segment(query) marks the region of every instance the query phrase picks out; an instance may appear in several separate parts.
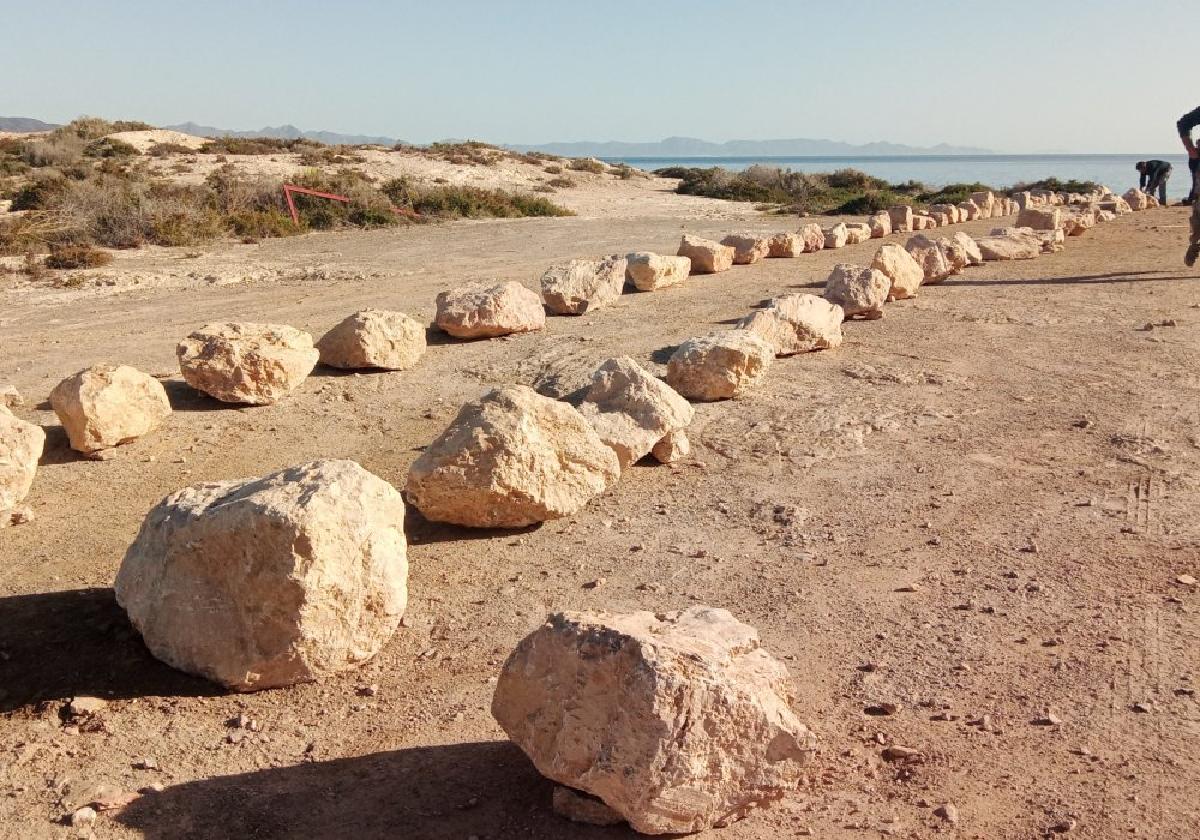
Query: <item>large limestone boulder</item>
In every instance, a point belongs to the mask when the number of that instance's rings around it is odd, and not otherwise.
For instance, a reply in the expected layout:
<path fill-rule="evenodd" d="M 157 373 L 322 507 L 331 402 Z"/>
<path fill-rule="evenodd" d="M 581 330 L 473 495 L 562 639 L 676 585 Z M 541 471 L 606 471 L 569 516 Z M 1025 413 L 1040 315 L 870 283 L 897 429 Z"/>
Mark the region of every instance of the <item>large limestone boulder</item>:
<path fill-rule="evenodd" d="M 254 323 L 216 323 L 205 325 L 178 344 L 176 352 L 183 377 L 190 386 L 224 402 L 258 405 L 274 403 L 299 386 L 316 365 L 319 355 L 309 334 L 285 325 Z"/>
<path fill-rule="evenodd" d="M 540 395 L 528 387 L 512 385 L 494 389 L 475 401 L 464 405 L 453 422 L 411 465 L 406 488 L 408 497 L 427 519 L 480 528 L 518 528 L 572 514 L 619 479 L 619 460 L 580 412 L 569 404 Z"/>
<path fill-rule="evenodd" d="M 752 264 L 762 260 L 768 255 L 770 248 L 770 237 L 751 233 L 736 233 L 725 236 L 720 243 L 734 249 L 733 264 L 742 265 Z"/>
<path fill-rule="evenodd" d="M 823 250 L 825 246 L 825 235 L 821 225 L 814 223 L 807 223 L 799 229 L 799 234 L 804 242 L 804 252 L 809 253 L 813 253 Z"/>
<path fill-rule="evenodd" d="M 544 329 L 546 316 L 540 296 L 515 280 L 502 283 L 475 283 L 439 293 L 436 299 L 435 326 L 454 337 L 467 339 L 495 337 Z"/>
<path fill-rule="evenodd" d="M 943 248 L 939 246 L 938 242 L 923 234 L 919 234 L 910 238 L 904 247 L 921 267 L 924 275 L 923 285 L 939 284 L 956 271 L 953 264 L 949 261 Z"/>
<path fill-rule="evenodd" d="M 678 347 L 669 359 L 666 380 L 671 387 L 690 400 L 709 401 L 736 398 L 758 383 L 762 378 L 775 356 L 774 348 L 756 334 L 745 330 L 735 329 L 687 340 Z"/>
<path fill-rule="evenodd" d="M 579 407 L 580 412 L 592 426 L 602 441 L 615 452 L 622 471 L 652 452 L 665 437 L 684 430 L 692 421 L 694 410 L 688 401 L 671 387 L 649 373 L 629 357 L 618 357 L 604 362 L 595 373 Z"/>
<path fill-rule="evenodd" d="M 24 398 L 16 387 L 12 385 L 0 386 L 0 408 L 6 408 L 10 409 L 24 404 Z"/>
<path fill-rule="evenodd" d="M 45 435 L 41 427 L 17 418 L 5 407 L 0 404 L 0 514 L 13 509 L 27 496 L 32 486 L 44 447 Z"/>
<path fill-rule="evenodd" d="M 794 694 L 786 668 L 762 649 L 756 631 L 721 609 L 697 605 L 679 613 L 556 613 L 518 645 L 501 669 L 491 709 L 498 723 L 546 778 L 599 798 L 641 834 L 676 834 L 700 831 L 731 822 L 795 789 L 816 746 L 814 736 L 791 712 Z"/>
<path fill-rule="evenodd" d="M 678 256 L 687 257 L 691 260 L 691 268 L 693 274 L 707 274 L 716 273 L 727 270 L 734 264 L 734 248 L 714 241 L 691 235 L 685 234 L 682 238 L 678 252 Z"/>
<path fill-rule="evenodd" d="M 950 238 L 955 244 L 966 256 L 968 265 L 981 265 L 984 261 L 978 245 L 972 237 L 966 233 L 961 231 L 957 231 Z"/>
<path fill-rule="evenodd" d="M 941 251 L 951 269 L 952 275 L 960 272 L 971 263 L 970 255 L 965 247 L 958 241 L 949 237 L 939 237 L 936 241 L 937 246 Z"/>
<path fill-rule="evenodd" d="M 960 221 L 974 221 L 982 218 L 982 211 L 980 207 L 972 201 L 968 200 L 957 204 L 960 214 Z"/>
<path fill-rule="evenodd" d="M 1149 206 L 1147 194 L 1138 188 L 1130 188 L 1122 197 L 1132 211 L 1145 211 Z M 1021 224 L 1020 219 L 1018 219 L 1018 224 Z"/>
<path fill-rule="evenodd" d="M 691 260 L 687 257 L 662 255 L 645 252 L 635 252 L 626 255 L 626 278 L 637 290 L 646 292 L 681 284 L 686 280 L 691 270 Z"/>
<path fill-rule="evenodd" d="M 1028 228 L 1035 230 L 1057 230 L 1062 224 L 1062 211 L 1057 207 L 1049 206 L 1038 208 L 1027 208 L 1019 213 L 1015 227 Z"/>
<path fill-rule="evenodd" d="M 976 205 L 980 207 L 984 218 L 991 218 L 994 214 L 994 209 L 996 201 L 994 193 L 989 190 L 972 192 L 969 196 L 969 200 L 973 201 Z"/>
<path fill-rule="evenodd" d="M 872 237 L 872 231 L 871 226 L 867 223 L 846 223 L 847 233 L 847 245 L 854 245 L 869 241 Z"/>
<path fill-rule="evenodd" d="M 736 329 L 751 332 L 767 342 L 776 356 L 781 357 L 818 350 L 837 348 L 843 341 L 842 323 L 846 315 L 841 307 L 821 297 L 805 293 L 785 295 L 771 300 L 767 306 L 753 312 L 738 323 Z"/>
<path fill-rule="evenodd" d="M 913 215 L 912 226 L 912 231 L 922 231 L 932 229 L 937 227 L 936 221 L 930 216 L 918 213 Z"/>
<path fill-rule="evenodd" d="M 60 382 L 50 394 L 50 403 L 68 435 L 71 447 L 79 452 L 90 453 L 118 446 L 135 440 L 155 430 L 172 411 L 165 389 L 158 380 L 132 367 L 123 365 L 96 364 Z"/>
<path fill-rule="evenodd" d="M 924 280 L 924 272 L 922 266 L 900 245 L 893 243 L 884 243 L 875 256 L 871 267 L 886 276 L 889 281 L 888 300 L 901 300 L 916 297 L 918 289 Z"/>
<path fill-rule="evenodd" d="M 1037 258 L 1042 251 L 1042 240 L 1029 229 L 1010 229 L 1013 233 L 997 233 L 977 238 L 976 242 L 985 261 L 1001 261 Z"/>
<path fill-rule="evenodd" d="M 1131 206 L 1124 198 L 1114 195 L 1099 202 L 1098 207 L 1102 210 L 1118 215 L 1123 215 L 1133 212 Z"/>
<path fill-rule="evenodd" d="M 627 263 L 624 257 L 613 256 L 596 259 L 574 259 L 546 270 L 541 279 L 541 291 L 543 303 L 553 313 L 559 315 L 581 315 L 600 308 L 618 299 L 621 295 L 625 284 Z"/>
<path fill-rule="evenodd" d="M 1097 224 L 1097 216 L 1096 211 L 1089 209 L 1081 209 L 1071 214 L 1065 219 L 1063 228 L 1066 235 L 1071 236 L 1081 236 Z"/>
<path fill-rule="evenodd" d="M 911 206 L 905 205 L 899 205 L 889 208 L 888 212 L 891 223 L 891 228 L 893 232 L 908 232 L 913 230 L 913 211 Z"/>
<path fill-rule="evenodd" d="M 871 238 L 884 238 L 892 233 L 891 218 L 888 212 L 881 211 L 874 214 L 868 219 L 868 223 L 871 234 Z"/>
<path fill-rule="evenodd" d="M 889 293 L 891 281 L 887 275 L 873 268 L 843 263 L 835 266 L 827 279 L 823 297 L 842 308 L 846 318 L 857 317 L 873 320 L 884 317 L 883 307 Z"/>
<path fill-rule="evenodd" d="M 412 368 L 426 351 L 426 329 L 424 325 L 402 312 L 369 308 L 350 315 L 326 333 L 316 344 L 322 364 L 341 369 L 369 369 L 404 370 Z"/>
<path fill-rule="evenodd" d="M 952 224 L 960 222 L 959 215 L 959 210 L 954 204 L 940 203 L 930 205 L 930 214 L 935 215 L 940 214 L 946 216 L 948 223 Z"/>
<path fill-rule="evenodd" d="M 824 249 L 839 249 L 846 246 L 849 240 L 849 229 L 845 223 L 838 223 L 823 230 Z"/>
<path fill-rule="evenodd" d="M 155 657 L 179 669 L 205 677 L 234 690 L 251 691 L 311 681 L 371 659 L 391 637 L 403 616 L 407 598 L 407 565 L 403 499 L 392 486 L 351 461 L 325 460 L 285 469 L 259 479 L 199 483 L 168 496 L 150 511 L 122 562 L 115 581 L 115 596 Z"/>
<path fill-rule="evenodd" d="M 771 258 L 792 258 L 797 257 L 805 252 L 805 242 L 799 233 L 781 232 L 772 235 L 768 240 L 769 250 L 767 256 Z"/>

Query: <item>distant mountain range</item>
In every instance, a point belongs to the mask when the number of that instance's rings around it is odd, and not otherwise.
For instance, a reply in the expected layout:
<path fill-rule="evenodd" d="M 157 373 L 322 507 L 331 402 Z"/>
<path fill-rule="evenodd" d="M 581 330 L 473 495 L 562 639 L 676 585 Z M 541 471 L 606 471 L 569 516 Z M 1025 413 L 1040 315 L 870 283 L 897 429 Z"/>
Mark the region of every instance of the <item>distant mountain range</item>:
<path fill-rule="evenodd" d="M 874 142 L 860 145 L 820 139 L 736 140 L 719 143 L 686 137 L 672 137 L 656 142 L 578 142 L 507 146 L 518 151 L 534 151 L 569 157 L 591 156 L 616 158 L 629 157 L 744 157 L 935 155 L 977 154 L 994 154 L 991 150 L 942 144 L 930 147 L 920 147 L 884 142 Z"/>
<path fill-rule="evenodd" d="M 305 131 L 291 125 L 264 128 L 256 130 L 236 131 L 201 125 L 191 122 L 186 122 L 182 124 L 163 126 L 164 128 L 202 137 L 220 137 L 306 139 L 328 144 L 363 145 L 393 145 L 398 142 L 395 138 L 365 135 L 353 135 L 327 131 Z"/>
<path fill-rule="evenodd" d="M 655 142 L 586 141 L 537 144 L 505 144 L 505 148 L 520 151 L 535 151 L 570 157 L 732 157 L 937 155 L 992 154 L 988 149 L 940 144 L 929 148 L 884 142 L 855 144 L 819 139 L 733 140 L 721 143 L 686 137 L 671 137 Z M 391 137 L 345 134 L 327 131 L 306 131 L 290 125 L 242 131 L 230 130 L 189 122 L 161 127 L 207 138 L 227 136 L 248 138 L 263 137 L 290 139 L 303 138 L 329 144 L 362 145 L 366 144 L 393 145 L 400 141 Z M 35 119 L 19 117 L 0 117 L 0 131 L 47 131 L 58 126 Z"/>
<path fill-rule="evenodd" d="M 5 132 L 32 132 L 49 131 L 59 126 L 44 122 L 33 118 L 17 117 L 0 117 L 0 131 Z"/>

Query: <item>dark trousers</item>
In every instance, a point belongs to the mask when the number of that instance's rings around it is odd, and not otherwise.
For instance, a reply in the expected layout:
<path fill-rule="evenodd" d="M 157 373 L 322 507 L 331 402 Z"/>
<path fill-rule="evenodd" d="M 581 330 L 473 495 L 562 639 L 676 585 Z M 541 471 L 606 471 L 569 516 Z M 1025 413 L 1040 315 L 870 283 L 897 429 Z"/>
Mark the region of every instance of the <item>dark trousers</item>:
<path fill-rule="evenodd" d="M 1193 158 L 1189 157 L 1188 162 L 1189 167 L 1192 177 L 1192 188 L 1184 202 L 1186 204 L 1192 204 L 1196 201 L 1198 193 L 1200 192 L 1197 188 L 1196 176 L 1200 170 L 1200 158 Z"/>
<path fill-rule="evenodd" d="M 1189 245 L 1193 248 L 1200 247 L 1200 201 L 1193 200 L 1190 220 L 1190 240 Z M 1193 183 L 1191 197 L 1194 199 L 1200 196 L 1200 167 L 1196 167 L 1197 159 L 1193 158 L 1189 162 L 1193 177 Z"/>
<path fill-rule="evenodd" d="M 1165 207 L 1167 203 L 1166 186 L 1171 172 L 1171 167 L 1167 166 L 1148 181 L 1145 192 L 1151 195 L 1157 190 L 1159 203 Z"/>

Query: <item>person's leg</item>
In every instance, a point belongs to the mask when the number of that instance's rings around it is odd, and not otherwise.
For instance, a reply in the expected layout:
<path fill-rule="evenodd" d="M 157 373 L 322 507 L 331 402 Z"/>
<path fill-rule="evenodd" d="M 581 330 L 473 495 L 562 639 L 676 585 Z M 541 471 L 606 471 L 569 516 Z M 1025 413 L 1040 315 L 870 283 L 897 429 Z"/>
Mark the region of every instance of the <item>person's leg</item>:
<path fill-rule="evenodd" d="M 1159 196 L 1158 195 L 1159 201 L 1162 206 L 1167 206 L 1167 182 L 1169 178 L 1169 173 L 1163 177 L 1159 184 L 1158 190 Z"/>
<path fill-rule="evenodd" d="M 1200 168 L 1193 169 L 1193 183 L 1192 194 L 1195 200 L 1192 206 L 1192 211 L 1190 219 L 1190 237 L 1189 246 L 1185 255 L 1185 264 L 1189 267 L 1194 266 L 1200 254 Z"/>

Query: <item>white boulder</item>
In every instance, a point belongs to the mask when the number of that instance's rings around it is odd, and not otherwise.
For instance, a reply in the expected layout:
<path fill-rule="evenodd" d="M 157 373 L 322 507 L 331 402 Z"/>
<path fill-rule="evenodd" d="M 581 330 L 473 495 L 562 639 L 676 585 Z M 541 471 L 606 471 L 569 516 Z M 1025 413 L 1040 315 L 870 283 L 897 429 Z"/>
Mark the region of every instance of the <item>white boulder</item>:
<path fill-rule="evenodd" d="M 546 317 L 540 296 L 515 280 L 501 283 L 475 283 L 439 293 L 436 299 L 435 326 L 456 338 L 470 339 L 495 337 L 541 330 L 545 325 Z"/>
<path fill-rule="evenodd" d="M 319 355 L 309 334 L 288 326 L 258 323 L 212 323 L 198 329 L 178 344 L 176 352 L 183 377 L 190 386 L 223 402 L 259 405 L 274 403 L 299 386 L 316 365 Z"/>
<path fill-rule="evenodd" d="M 604 361 L 593 376 L 592 381 L 579 406 L 579 411 L 593 427 L 600 438 L 616 455 L 622 471 L 652 452 L 665 437 L 684 430 L 692 421 L 694 410 L 688 401 L 668 385 L 650 374 L 629 357 L 619 357 Z"/>
<path fill-rule="evenodd" d="M 316 344 L 322 364 L 341 369 L 367 369 L 404 370 L 412 368 L 426 351 L 426 329 L 424 325 L 402 312 L 369 308 L 352 314 L 328 331 Z"/>
<path fill-rule="evenodd" d="M 71 447 L 79 452 L 90 453 L 118 446 L 135 440 L 157 429 L 172 411 L 165 389 L 158 380 L 132 367 L 123 365 L 96 364 L 60 382 L 50 394 L 50 403 L 68 435 Z"/>
<path fill-rule="evenodd" d="M 739 397 L 761 380 L 775 355 L 773 347 L 757 335 L 745 330 L 735 329 L 687 340 L 678 347 L 669 359 L 666 380 L 669 385 L 689 400 L 710 401 Z"/>

